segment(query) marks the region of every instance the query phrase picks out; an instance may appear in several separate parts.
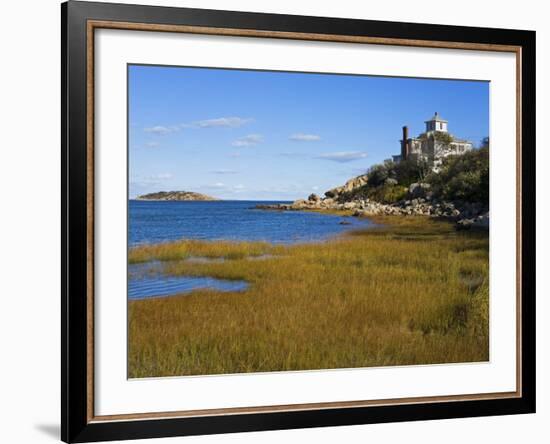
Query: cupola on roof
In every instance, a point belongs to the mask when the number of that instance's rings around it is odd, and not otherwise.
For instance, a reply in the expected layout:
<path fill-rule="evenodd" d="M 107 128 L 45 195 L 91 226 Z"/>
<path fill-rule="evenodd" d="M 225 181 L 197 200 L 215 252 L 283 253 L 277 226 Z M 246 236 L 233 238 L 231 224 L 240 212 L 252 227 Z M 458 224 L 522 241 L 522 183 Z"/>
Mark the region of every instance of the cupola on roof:
<path fill-rule="evenodd" d="M 424 122 L 428 122 L 435 121 L 442 122 L 448 122 L 447 120 L 443 119 L 439 116 L 438 112 L 436 111 L 433 117 L 432 117 L 428 120 Z"/>

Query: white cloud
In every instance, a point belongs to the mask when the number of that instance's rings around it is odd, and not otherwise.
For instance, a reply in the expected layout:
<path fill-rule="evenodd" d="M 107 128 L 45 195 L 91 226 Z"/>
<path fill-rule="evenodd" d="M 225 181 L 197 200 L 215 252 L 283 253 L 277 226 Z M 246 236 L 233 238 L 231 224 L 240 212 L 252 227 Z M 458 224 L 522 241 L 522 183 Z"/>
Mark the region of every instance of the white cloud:
<path fill-rule="evenodd" d="M 211 173 L 221 175 L 228 175 L 235 174 L 239 173 L 235 170 L 225 169 L 218 169 L 220 170 L 215 170 L 211 171 Z"/>
<path fill-rule="evenodd" d="M 156 148 L 160 146 L 160 143 L 155 141 L 150 141 L 145 144 L 146 147 L 151 148 Z"/>
<path fill-rule="evenodd" d="M 221 182 L 215 182 L 217 183 L 206 184 L 195 186 L 194 189 L 200 190 L 204 190 L 207 192 L 219 193 L 229 195 L 227 194 L 242 193 L 248 189 L 245 185 L 241 184 L 232 185 Z"/>
<path fill-rule="evenodd" d="M 342 152 L 337 152 L 321 154 L 316 158 L 322 159 L 329 160 L 342 163 L 354 161 L 361 159 L 367 158 L 367 153 L 359 151 L 340 151 Z"/>
<path fill-rule="evenodd" d="M 200 128 L 223 127 L 228 127 L 233 128 L 240 127 L 252 121 L 252 118 L 230 117 L 223 117 L 219 118 L 203 120 L 195 122 L 194 124 Z"/>
<path fill-rule="evenodd" d="M 294 141 L 309 142 L 318 141 L 322 139 L 319 135 L 311 134 L 309 134 L 297 133 L 290 136 L 289 139 Z"/>
<path fill-rule="evenodd" d="M 147 186 L 158 185 L 163 182 L 172 179 L 173 175 L 170 173 L 158 173 L 160 174 L 155 174 L 142 176 L 138 175 L 132 178 L 130 181 L 132 185 L 141 186 Z"/>
<path fill-rule="evenodd" d="M 238 139 L 232 142 L 232 145 L 238 147 L 247 147 L 256 145 L 262 142 L 263 142 L 263 136 L 258 134 L 252 134 L 245 136 Z"/>
<path fill-rule="evenodd" d="M 149 178 L 159 180 L 168 180 L 172 178 L 174 176 L 170 173 L 159 173 L 161 174 L 156 174 L 148 176 Z"/>
<path fill-rule="evenodd" d="M 144 131 L 156 135 L 163 135 L 178 132 L 185 128 L 211 128 L 215 127 L 238 128 L 254 120 L 252 118 L 230 117 L 222 117 L 218 118 L 202 120 L 191 123 L 183 123 L 176 125 L 164 126 L 160 125 L 144 128 Z"/>
<path fill-rule="evenodd" d="M 156 126 L 144 128 L 145 132 L 157 135 L 164 135 L 179 131 L 181 129 L 180 126 L 164 126 L 158 125 Z"/>

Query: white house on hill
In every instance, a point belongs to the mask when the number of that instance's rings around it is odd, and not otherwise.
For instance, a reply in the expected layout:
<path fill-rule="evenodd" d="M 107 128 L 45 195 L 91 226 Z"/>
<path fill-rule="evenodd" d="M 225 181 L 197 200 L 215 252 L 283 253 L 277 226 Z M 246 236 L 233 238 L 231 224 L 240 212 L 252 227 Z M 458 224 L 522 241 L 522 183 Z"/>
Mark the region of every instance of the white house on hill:
<path fill-rule="evenodd" d="M 393 156 L 393 162 L 398 162 L 402 160 L 426 161 L 436 172 L 445 157 L 452 155 L 460 155 L 473 149 L 473 144 L 469 141 L 457 138 L 452 135 L 448 132 L 448 121 L 441 118 L 436 111 L 434 116 L 425 122 L 426 126 L 426 131 L 415 138 L 409 138 L 407 125 L 403 127 L 403 137 L 400 141 L 401 145 L 401 154 Z"/>

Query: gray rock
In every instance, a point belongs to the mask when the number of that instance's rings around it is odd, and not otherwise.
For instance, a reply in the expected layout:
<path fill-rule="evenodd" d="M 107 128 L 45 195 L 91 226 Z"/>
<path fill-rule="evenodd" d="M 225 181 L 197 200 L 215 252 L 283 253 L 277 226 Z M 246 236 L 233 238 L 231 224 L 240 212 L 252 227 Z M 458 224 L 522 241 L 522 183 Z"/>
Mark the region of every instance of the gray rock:
<path fill-rule="evenodd" d="M 489 229 L 489 213 L 487 213 L 471 218 L 464 218 L 457 221 L 456 226 L 456 230 L 468 230 L 473 228 L 480 229 Z"/>
<path fill-rule="evenodd" d="M 428 183 L 414 183 L 410 185 L 408 192 L 408 197 L 412 199 L 415 198 L 425 198 L 428 191 L 430 191 L 431 185 Z"/>
<path fill-rule="evenodd" d="M 321 200 L 317 201 L 310 201 L 308 200 L 307 202 L 308 208 L 313 209 L 318 209 L 322 208 L 321 204 Z"/>
<path fill-rule="evenodd" d="M 354 202 L 345 202 L 343 205 L 343 209 L 348 210 L 349 210 L 353 209 L 357 207 L 357 204 Z"/>
<path fill-rule="evenodd" d="M 306 203 L 308 202 L 303 199 L 300 199 L 295 201 L 291 204 L 291 208 L 294 209 L 302 209 L 307 208 L 308 204 Z"/>
<path fill-rule="evenodd" d="M 469 230 L 472 226 L 474 222 L 472 219 L 462 219 L 456 222 L 456 228 L 458 231 L 465 230 Z"/>
<path fill-rule="evenodd" d="M 488 213 L 477 216 L 474 220 L 472 226 L 478 228 L 484 228 L 488 229 L 489 227 L 489 213 L 487 212 Z"/>
<path fill-rule="evenodd" d="M 349 180 L 345 183 L 342 190 L 348 192 L 367 184 L 368 178 L 369 177 L 365 174 L 358 176 Z"/>
<path fill-rule="evenodd" d="M 358 176 L 349 180 L 343 185 L 329 190 L 324 193 L 327 198 L 331 198 L 335 199 L 339 197 L 343 193 L 352 191 L 362 186 L 367 184 L 368 176 L 365 174 Z"/>

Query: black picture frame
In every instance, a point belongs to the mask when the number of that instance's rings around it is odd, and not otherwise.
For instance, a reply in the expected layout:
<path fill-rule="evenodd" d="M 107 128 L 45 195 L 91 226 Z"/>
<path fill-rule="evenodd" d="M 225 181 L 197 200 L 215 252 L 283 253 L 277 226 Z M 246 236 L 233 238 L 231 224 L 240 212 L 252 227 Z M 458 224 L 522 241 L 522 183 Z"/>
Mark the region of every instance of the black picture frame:
<path fill-rule="evenodd" d="M 535 412 L 535 101 L 535 32 L 529 31 L 421 24 L 194 9 L 69 1 L 61 5 L 62 102 L 62 176 L 62 261 L 61 288 L 62 312 L 61 439 L 66 442 L 83 442 L 300 428 L 529 413 Z M 521 119 L 521 275 L 521 370 L 521 396 L 511 398 L 432 402 L 333 408 L 315 410 L 244 413 L 221 415 L 109 421 L 94 421 L 89 414 L 89 373 L 88 349 L 90 313 L 87 303 L 88 279 L 88 197 L 87 122 L 88 117 L 87 98 L 87 24 L 89 20 L 210 27 L 340 36 L 366 36 L 375 38 L 474 43 L 490 45 L 512 45 L 521 48 L 521 114 L 530 118 Z"/>

